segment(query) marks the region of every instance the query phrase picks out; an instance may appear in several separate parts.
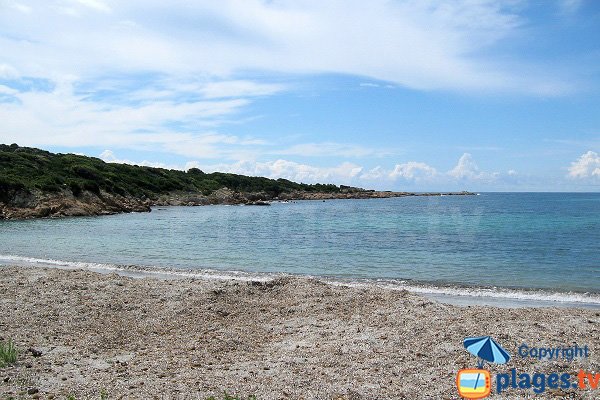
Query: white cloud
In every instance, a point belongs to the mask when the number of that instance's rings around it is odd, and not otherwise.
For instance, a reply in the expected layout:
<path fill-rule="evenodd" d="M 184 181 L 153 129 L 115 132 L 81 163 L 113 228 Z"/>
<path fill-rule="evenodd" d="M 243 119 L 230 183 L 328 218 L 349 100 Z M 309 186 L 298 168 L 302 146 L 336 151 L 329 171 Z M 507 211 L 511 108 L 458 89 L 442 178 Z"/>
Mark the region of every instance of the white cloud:
<path fill-rule="evenodd" d="M 360 179 L 368 181 L 380 181 L 385 180 L 390 178 L 389 175 L 389 171 L 386 171 L 383 167 L 379 166 L 377 166 L 360 175 Z"/>
<path fill-rule="evenodd" d="M 367 81 L 360 86 L 393 87 L 397 85 L 421 90 L 510 91 L 533 93 L 561 93 L 569 89 L 563 81 L 531 65 L 523 69 L 489 58 L 490 47 L 514 34 L 522 22 L 509 2 L 460 0 L 390 2 L 385 0 L 362 1 L 263 1 L 259 0 L 183 1 L 134 0 L 123 2 L 96 0 L 33 0 L 26 3 L 5 0 L 0 15 L 1 77 L 18 83 L 23 76 L 47 82 L 47 90 L 18 90 L 19 85 L 0 87 L 0 141 L 35 146 L 123 148 L 169 152 L 191 158 L 232 160 L 257 159 L 259 155 L 285 156 L 372 157 L 391 155 L 393 151 L 330 142 L 297 144 L 284 149 L 257 150 L 266 143 L 258 138 L 238 137 L 216 131 L 224 124 L 240 118 L 239 113 L 260 96 L 270 96 L 290 89 L 291 85 L 264 81 L 264 76 L 287 77 L 291 74 L 337 73 L 361 76 Z M 414 161 L 386 172 L 390 179 L 420 179 L 437 174 L 433 168 Z"/>
<path fill-rule="evenodd" d="M 502 178 L 499 173 L 480 171 L 472 159 L 471 155 L 467 153 L 460 158 L 456 167 L 450 171 L 443 173 L 438 172 L 437 169 L 423 162 L 411 161 L 396 165 L 391 171 L 379 165 L 366 171 L 363 166 L 352 163 L 346 162 L 334 167 L 320 167 L 281 159 L 270 162 L 242 161 L 230 164 L 203 165 L 197 162 L 189 162 L 185 168 L 197 167 L 206 171 L 218 171 L 274 178 L 283 178 L 310 183 L 321 182 L 344 184 L 368 185 L 376 183 L 391 184 L 395 182 L 408 182 L 420 184 L 445 185 L 463 182 L 486 183 L 496 181 Z"/>
<path fill-rule="evenodd" d="M 477 165 L 473 160 L 471 153 L 464 153 L 460 158 L 456 166 L 452 170 L 448 171 L 448 175 L 458 179 L 477 179 L 483 177 L 483 173 L 479 169 Z"/>
<path fill-rule="evenodd" d="M 108 150 L 104 150 L 98 157 L 106 162 L 113 162 L 117 159 L 113 151 L 106 149 Z"/>
<path fill-rule="evenodd" d="M 186 164 L 186 168 L 198 167 L 207 172 L 217 171 L 254 176 L 262 176 L 274 179 L 281 178 L 287 179 L 298 182 L 311 183 L 329 183 L 333 182 L 340 183 L 349 183 L 361 173 L 362 167 L 352 163 L 345 162 L 333 167 L 321 167 L 309 165 L 281 159 L 269 162 L 241 161 L 231 164 L 221 164 L 206 166 L 194 162 Z"/>
<path fill-rule="evenodd" d="M 4 6 L 5 5 L 13 9 L 23 13 L 29 13 L 33 10 L 28 6 L 20 2 L 9 0 L 4 0 Z M 0 7 L 3 5 L 0 2 Z"/>
<path fill-rule="evenodd" d="M 157 162 L 153 162 L 145 160 L 140 162 L 137 162 L 126 159 L 119 159 L 112 150 L 104 150 L 99 156 L 100 159 L 108 163 L 119 163 L 124 164 L 144 166 L 161 168 L 172 169 L 183 169 L 175 165 L 169 165 L 162 163 Z"/>
<path fill-rule="evenodd" d="M 361 173 L 362 167 L 351 163 L 345 162 L 333 167 L 322 167 L 304 164 L 282 159 L 268 162 L 259 162 L 247 160 L 228 164 L 224 163 L 209 165 L 195 161 L 189 161 L 183 165 L 169 165 L 162 163 L 145 160 L 141 162 L 120 158 L 111 150 L 106 149 L 98 157 L 106 162 L 155 167 L 184 170 L 192 168 L 199 168 L 206 172 L 222 172 L 254 176 L 268 177 L 274 179 L 283 178 L 298 182 L 313 183 L 350 183 Z"/>
<path fill-rule="evenodd" d="M 392 179 L 399 178 L 403 178 L 409 180 L 415 180 L 426 179 L 431 178 L 437 175 L 436 169 L 422 162 L 416 162 L 412 161 L 402 164 L 397 164 L 392 172 L 389 174 Z"/>
<path fill-rule="evenodd" d="M 19 75 L 18 71 L 13 67 L 11 65 L 5 64 L 0 64 L 0 78 L 9 79 L 13 79 L 18 77 Z"/>
<path fill-rule="evenodd" d="M 285 86 L 278 84 L 267 84 L 254 82 L 246 80 L 233 80 L 227 81 L 210 82 L 203 86 L 200 90 L 204 97 L 210 99 L 232 97 L 248 97 L 272 95 L 283 90 Z"/>
<path fill-rule="evenodd" d="M 360 83 L 359 85 L 360 87 L 375 88 L 380 88 L 393 89 L 397 87 L 395 85 L 387 84 L 382 84 L 367 82 L 363 83 Z"/>
<path fill-rule="evenodd" d="M 600 178 L 600 155 L 593 151 L 588 151 L 579 157 L 576 161 L 572 162 L 570 167 L 568 169 L 568 177 L 578 179 L 580 179 L 592 177 L 596 177 Z"/>
<path fill-rule="evenodd" d="M 106 12 L 110 12 L 111 8 L 104 2 L 100 0 L 71 0 L 74 2 L 97 11 Z"/>
<path fill-rule="evenodd" d="M 395 181 L 400 180 L 421 183 L 427 182 L 437 184 L 446 184 L 450 182 L 464 181 L 479 182 L 489 182 L 497 180 L 502 176 L 498 173 L 481 171 L 469 153 L 464 153 L 459 159 L 456 166 L 450 170 L 444 173 L 439 172 L 436 168 L 424 162 L 410 161 L 405 163 L 397 164 L 392 170 L 388 170 L 381 166 L 377 166 L 363 173 L 360 178 L 366 181 Z M 516 174 L 516 171 L 511 170 L 506 174 L 511 176 Z"/>
<path fill-rule="evenodd" d="M 131 72 L 152 71 L 173 75 L 225 77 L 245 71 L 273 71 L 287 73 L 340 73 L 364 76 L 417 89 L 481 90 L 510 91 L 546 94 L 568 90 L 567 81 L 554 77 L 547 66 L 527 66 L 523 68 L 483 55 L 491 46 L 512 35 L 522 22 L 512 1 L 465 0 L 389 2 L 384 0 L 362 1 L 285 1 L 235 0 L 186 2 L 174 0 L 168 3 L 152 0 L 107 3 L 99 0 L 47 1 L 38 0 L 28 3 L 35 13 L 9 12 L 0 15 L 0 25 L 5 35 L 0 38 L 3 57 L 23 74 L 31 76 L 66 75 L 88 77 L 109 71 Z M 80 16 L 63 15 L 67 3 L 69 12 Z M 103 11 L 99 13 L 86 13 L 85 10 Z"/>
<path fill-rule="evenodd" d="M 417 182 L 428 181 L 432 181 L 436 178 L 441 178 L 441 174 L 438 173 L 436 169 L 423 162 L 410 161 L 405 163 L 395 165 L 393 169 L 389 170 L 381 166 L 377 166 L 359 175 L 361 180 L 374 182 L 379 181 L 386 181 L 391 182 L 399 180 Z"/>
<path fill-rule="evenodd" d="M 18 93 L 20 93 L 15 89 L 13 89 L 4 85 L 1 85 L 0 83 L 0 94 L 3 94 L 13 96 Z"/>
<path fill-rule="evenodd" d="M 222 172 L 254 176 L 260 176 L 274 179 L 283 178 L 298 182 L 311 183 L 330 183 L 355 185 L 368 188 L 374 185 L 383 188 L 389 188 L 397 183 L 421 185 L 423 187 L 433 187 L 435 191 L 442 187 L 450 187 L 467 182 L 471 183 L 512 182 L 515 174 L 508 173 L 502 176 L 496 173 L 479 172 L 478 174 L 458 178 L 448 173 L 441 173 L 427 163 L 410 161 L 406 163 L 396 165 L 391 171 L 379 165 L 367 171 L 363 166 L 348 162 L 343 162 L 337 165 L 328 167 L 306 164 L 284 159 L 263 162 L 248 159 L 229 163 L 208 164 L 200 161 L 188 161 L 183 165 L 169 165 L 162 163 L 145 160 L 141 162 L 120 158 L 111 150 L 105 150 L 99 156 L 103 161 L 110 162 L 184 170 L 192 168 L 198 168 L 206 172 Z"/>
<path fill-rule="evenodd" d="M 87 94 L 76 93 L 72 80 L 59 81 L 52 91 L 29 91 L 21 92 L 2 86 L 0 92 L 13 96 L 16 102 L 0 103 L 0 142 L 36 146 L 47 146 L 54 145 L 71 147 L 102 146 L 168 151 L 182 155 L 206 158 L 226 157 L 228 152 L 236 152 L 236 148 L 261 145 L 259 140 L 211 132 L 210 128 L 219 125 L 222 118 L 230 116 L 249 103 L 247 99 L 240 98 L 213 100 L 188 100 L 162 99 L 147 103 L 116 104 L 108 100 L 101 99 L 94 101 L 86 100 Z M 174 123 L 185 129 L 178 131 L 170 126 Z M 228 145 L 228 148 L 215 146 L 218 144 Z"/>

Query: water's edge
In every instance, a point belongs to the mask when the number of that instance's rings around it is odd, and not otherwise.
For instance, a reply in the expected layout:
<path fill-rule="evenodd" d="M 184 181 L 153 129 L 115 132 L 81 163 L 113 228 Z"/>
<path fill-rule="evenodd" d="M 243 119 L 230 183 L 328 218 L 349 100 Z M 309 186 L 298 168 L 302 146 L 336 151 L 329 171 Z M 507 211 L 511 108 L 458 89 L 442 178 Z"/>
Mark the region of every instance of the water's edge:
<path fill-rule="evenodd" d="M 378 287 L 390 290 L 403 290 L 422 295 L 442 303 L 464 306 L 481 305 L 500 307 L 540 307 L 583 308 L 600 309 L 600 293 L 563 292 L 539 289 L 518 289 L 494 287 L 443 285 L 403 280 L 385 279 L 353 279 L 331 276 L 299 275 L 287 273 L 257 273 L 231 270 L 227 271 L 212 269 L 184 269 L 150 266 L 109 264 L 85 262 L 77 262 L 0 254 L 0 266 L 12 265 L 34 267 L 46 267 L 64 269 L 81 269 L 101 273 L 114 273 L 135 278 L 184 279 L 232 280 L 241 281 L 268 281 L 282 277 L 299 277 L 314 278 L 331 285 L 355 287 Z"/>

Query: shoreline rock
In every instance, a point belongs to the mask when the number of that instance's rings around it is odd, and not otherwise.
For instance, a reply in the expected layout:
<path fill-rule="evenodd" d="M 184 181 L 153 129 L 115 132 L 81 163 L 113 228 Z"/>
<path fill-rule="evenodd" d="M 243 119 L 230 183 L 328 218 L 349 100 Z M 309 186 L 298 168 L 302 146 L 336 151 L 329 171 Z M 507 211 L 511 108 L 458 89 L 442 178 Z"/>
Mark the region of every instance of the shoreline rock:
<path fill-rule="evenodd" d="M 77 197 L 70 191 L 65 189 L 57 193 L 44 193 L 40 191 L 12 193 L 8 201 L 0 201 L 0 220 L 70 217 L 75 216 L 95 216 L 134 212 L 150 212 L 152 206 L 198 206 L 222 204 L 233 205 L 249 205 L 266 206 L 272 201 L 319 200 L 348 199 L 369 199 L 418 196 L 452 196 L 475 195 L 471 192 L 435 192 L 427 193 L 376 191 L 345 187 L 341 192 L 304 192 L 300 191 L 283 193 L 276 197 L 264 192 L 246 193 L 232 191 L 226 187 L 215 191 L 210 194 L 177 192 L 161 195 L 154 199 L 140 198 L 109 193 L 101 190 L 97 193 L 89 191 L 82 191 Z"/>

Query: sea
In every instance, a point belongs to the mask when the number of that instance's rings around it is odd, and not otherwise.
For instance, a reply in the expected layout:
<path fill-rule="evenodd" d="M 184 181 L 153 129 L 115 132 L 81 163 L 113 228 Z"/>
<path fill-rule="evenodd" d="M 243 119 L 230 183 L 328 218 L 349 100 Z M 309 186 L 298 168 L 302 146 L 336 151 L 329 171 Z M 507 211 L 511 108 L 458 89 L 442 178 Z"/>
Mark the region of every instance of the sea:
<path fill-rule="evenodd" d="M 600 193 L 482 193 L 472 196 L 424 196 L 381 199 L 273 202 L 270 206 L 244 206 L 156 207 L 149 213 L 135 213 L 96 217 L 80 217 L 15 221 L 0 221 L 0 264 L 46 266 L 116 272 L 134 276 L 192 277 L 215 279 L 266 280 L 289 275 L 311 276 L 333 284 L 361 286 L 377 285 L 393 289 L 406 289 L 452 303 L 505 305 L 560 305 L 600 308 Z"/>

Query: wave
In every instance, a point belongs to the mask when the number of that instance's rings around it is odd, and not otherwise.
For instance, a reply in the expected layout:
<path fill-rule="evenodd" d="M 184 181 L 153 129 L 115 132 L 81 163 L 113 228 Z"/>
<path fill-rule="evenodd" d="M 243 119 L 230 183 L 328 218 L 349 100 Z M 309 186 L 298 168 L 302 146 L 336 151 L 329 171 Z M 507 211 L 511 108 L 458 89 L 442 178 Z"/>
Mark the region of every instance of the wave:
<path fill-rule="evenodd" d="M 410 292 L 425 295 L 457 297 L 462 298 L 551 303 L 557 305 L 571 304 L 576 305 L 584 305 L 600 308 L 600 294 L 593 293 L 564 292 L 539 289 L 515 289 L 509 288 L 445 285 L 436 285 L 427 283 L 402 280 L 364 279 L 351 279 L 306 275 L 302 276 L 313 278 L 335 286 L 366 287 L 374 286 L 391 290 L 406 290 Z M 0 254 L 0 265 L 17 265 L 50 267 L 68 269 L 81 269 L 99 272 L 112 272 L 135 277 L 145 277 L 149 276 L 169 278 L 185 278 L 266 282 L 280 277 L 299 276 L 286 273 L 264 273 L 229 270 L 225 271 L 210 269 L 184 269 L 156 266 L 126 265 L 86 262 L 78 262 Z"/>
<path fill-rule="evenodd" d="M 267 281 L 286 274 L 271 274 L 255 273 L 239 271 L 223 271 L 207 269 L 188 270 L 156 266 L 128 265 L 86 262 L 78 262 L 50 259 L 46 259 L 0 254 L 0 265 L 9 263 L 18 265 L 51 267 L 67 269 L 81 269 L 102 272 L 110 272 L 121 273 L 125 275 L 142 276 L 160 276 L 176 278 L 190 278 L 224 280 L 255 281 Z"/>
<path fill-rule="evenodd" d="M 562 303 L 579 304 L 600 307 L 600 295 L 593 293 L 563 292 L 540 289 L 518 289 L 494 287 L 461 286 L 451 285 L 436 285 L 425 283 L 415 283 L 406 281 L 388 280 L 378 280 L 374 283 L 366 282 L 345 282 L 332 280 L 327 283 L 339 285 L 347 285 L 357 287 L 363 287 L 372 285 L 393 290 L 406 290 L 413 293 L 427 295 L 461 297 L 471 298 L 503 300 L 524 301 L 522 302 Z"/>

